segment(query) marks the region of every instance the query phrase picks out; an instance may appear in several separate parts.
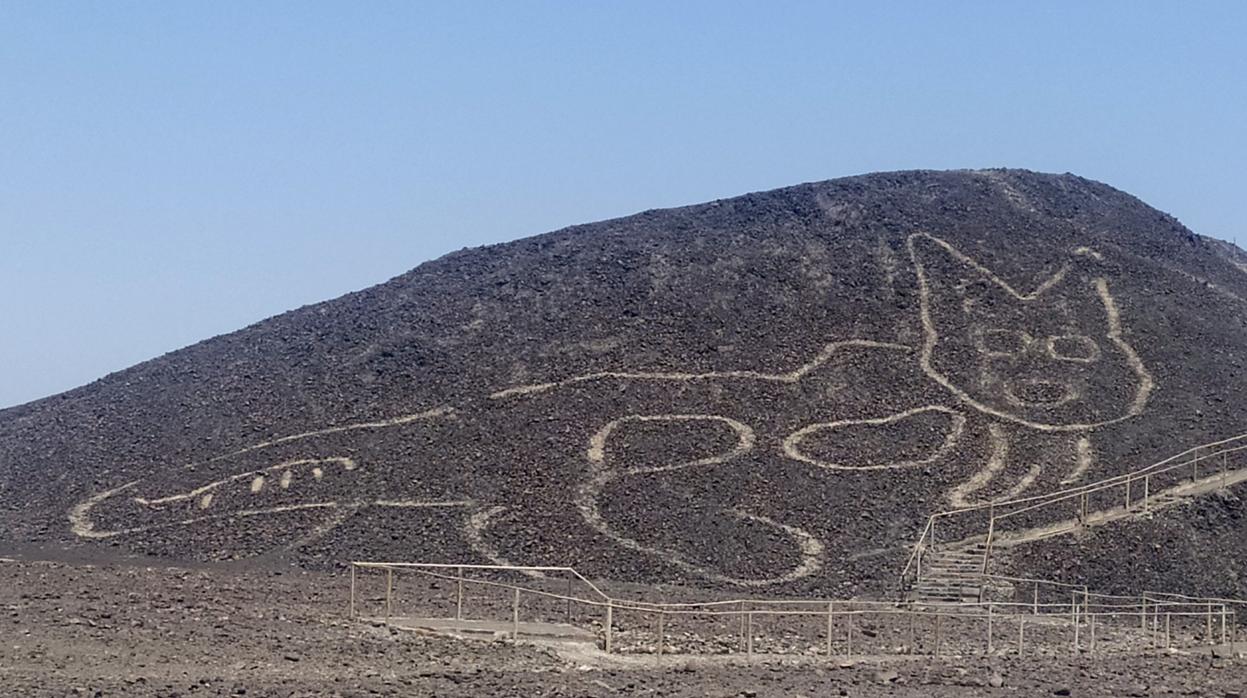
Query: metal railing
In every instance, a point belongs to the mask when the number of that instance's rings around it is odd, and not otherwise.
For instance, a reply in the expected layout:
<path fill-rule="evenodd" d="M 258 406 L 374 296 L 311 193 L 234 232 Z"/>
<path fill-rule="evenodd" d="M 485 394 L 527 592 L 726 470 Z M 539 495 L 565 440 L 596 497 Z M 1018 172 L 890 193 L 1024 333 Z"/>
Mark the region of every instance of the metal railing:
<path fill-rule="evenodd" d="M 1001 541 L 1029 536 L 1037 538 L 1050 536 L 1081 528 L 1094 520 L 1105 520 L 1118 515 L 1125 516 L 1134 511 L 1149 512 L 1159 502 L 1172 502 L 1177 497 L 1228 486 L 1247 480 L 1247 468 L 1241 462 L 1230 468 L 1230 457 L 1247 449 L 1247 433 L 1194 447 L 1137 470 L 1091 483 L 1045 494 L 1000 501 L 993 501 L 937 513 L 929 517 L 902 570 L 899 581 L 902 593 L 921 579 L 924 557 L 938 546 L 937 533 L 941 528 L 952 528 L 960 533 L 948 544 L 963 547 L 981 544 L 983 549 L 982 573 L 988 573 L 994 545 Z M 1006 524 L 1015 521 L 1022 523 L 1022 530 L 1010 531 Z M 1059 514 L 1056 520 L 1045 520 L 1042 514 Z M 965 535 L 965 530 L 978 530 L 984 533 Z"/>
<path fill-rule="evenodd" d="M 444 616 L 458 623 L 479 621 L 517 641 L 525 631 L 540 632 L 526 623 L 561 624 L 594 638 L 605 653 L 654 654 L 661 661 L 664 654 L 777 654 L 827 658 L 868 654 L 1014 653 L 1032 653 L 1133 650 L 1236 641 L 1240 606 L 1247 612 L 1245 601 L 1150 591 L 1131 596 L 1097 593 L 1082 585 L 990 573 L 993 544 L 1052 536 L 1096 522 L 1148 511 L 1184 496 L 1247 481 L 1247 466 L 1230 467 L 1230 457 L 1247 449 L 1247 434 L 1192 448 L 1132 472 L 1051 493 L 955 509 L 930 516 L 901 573 L 902 590 L 923 577 L 924 558 L 939 545 L 982 550 L 978 602 L 940 602 L 740 598 L 690 602 L 656 602 L 615 598 L 571 567 L 389 562 L 351 562 L 349 616 L 364 617 L 361 606 L 373 604 L 371 617 L 389 620 L 403 616 L 404 595 L 394 586 L 415 576 L 429 586 L 418 607 L 422 615 L 439 612 L 437 594 L 454 607 Z M 383 577 L 385 593 L 371 596 L 359 592 L 360 574 Z M 542 576 L 519 583 L 511 580 L 518 574 Z M 446 600 L 442 584 L 452 585 L 453 601 Z M 936 534 L 947 529 L 947 543 L 939 543 Z M 1009 591 L 1007 598 L 993 598 L 1001 588 Z M 1017 638 L 1003 641 L 1005 628 Z"/>
<path fill-rule="evenodd" d="M 998 577 L 1013 583 L 1029 582 L 1069 591 L 1069 601 L 1040 601 L 1037 585 L 1033 600 L 922 604 L 886 601 L 809 599 L 724 599 L 690 602 L 654 602 L 616 598 L 571 568 L 374 562 L 352 562 L 349 616 L 397 623 L 411 611 L 425 619 L 442 612 L 462 628 L 476 622 L 514 641 L 553 623 L 576 630 L 608 654 L 682 655 L 725 654 L 751 659 L 758 655 L 816 658 L 874 655 L 1010 654 L 1023 655 L 1126 651 L 1231 641 L 1237 636 L 1237 600 L 1210 601 L 1177 595 L 1117 596 L 1090 593 L 1085 587 L 1017 578 Z M 367 574 L 384 583 L 384 592 L 370 595 L 361 588 Z M 541 573 L 548 577 L 517 583 L 506 578 L 517 573 Z M 447 601 L 445 584 L 453 590 L 453 601 Z M 549 587 L 566 584 L 565 590 L 552 591 Z M 472 577 L 468 574 L 488 574 L 493 578 Z"/>

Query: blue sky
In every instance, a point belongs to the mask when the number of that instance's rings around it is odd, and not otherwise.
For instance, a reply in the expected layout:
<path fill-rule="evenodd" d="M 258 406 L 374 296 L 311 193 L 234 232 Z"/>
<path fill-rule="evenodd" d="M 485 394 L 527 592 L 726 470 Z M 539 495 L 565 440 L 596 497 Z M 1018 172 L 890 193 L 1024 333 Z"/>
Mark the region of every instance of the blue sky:
<path fill-rule="evenodd" d="M 59 392 L 154 356 L 292 308 L 371 285 L 454 249 L 513 239 L 581 222 L 851 174 L 890 169 L 1007 166 L 1083 174 L 1129 191 L 1206 234 L 1247 244 L 1243 172 L 1247 171 L 1247 3 L 1071 2 L 727 2 L 67 3 L 0 1 L 0 402 L 1 407 Z"/>

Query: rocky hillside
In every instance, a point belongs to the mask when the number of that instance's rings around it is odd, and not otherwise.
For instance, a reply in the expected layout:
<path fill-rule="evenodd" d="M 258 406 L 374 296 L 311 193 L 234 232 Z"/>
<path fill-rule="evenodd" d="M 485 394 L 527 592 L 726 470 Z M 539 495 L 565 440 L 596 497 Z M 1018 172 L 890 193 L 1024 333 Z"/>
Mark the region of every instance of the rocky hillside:
<path fill-rule="evenodd" d="M 1198 235 L 1125 193 L 1075 176 L 995 170 L 885 173 L 821 182 L 565 229 L 515 242 L 454 253 L 373 288 L 294 311 L 161 357 L 58 396 L 0 412 L 0 544 L 57 544 L 202 561 L 287 556 L 313 566 L 355 558 L 573 565 L 587 574 L 623 579 L 756 588 L 759 592 L 845 594 L 889 584 L 929 512 L 1123 473 L 1194 443 L 1247 431 L 1247 413 L 1236 398 L 1247 389 L 1247 259 L 1239 249 Z"/>

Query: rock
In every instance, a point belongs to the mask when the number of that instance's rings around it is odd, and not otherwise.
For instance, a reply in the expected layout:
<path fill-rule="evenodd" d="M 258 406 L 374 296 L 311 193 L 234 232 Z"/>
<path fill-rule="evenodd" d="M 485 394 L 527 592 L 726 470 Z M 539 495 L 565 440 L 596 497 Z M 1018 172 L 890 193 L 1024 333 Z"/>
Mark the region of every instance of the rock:
<path fill-rule="evenodd" d="M 1052 691 L 1053 695 L 1060 696 L 1070 696 L 1071 692 L 1070 688 L 1066 687 L 1060 687 Z"/>
<path fill-rule="evenodd" d="M 988 685 L 994 688 L 1001 688 L 1004 684 L 1004 678 L 1000 673 L 993 672 L 988 679 Z"/>
<path fill-rule="evenodd" d="M 872 680 L 876 683 L 883 684 L 889 684 L 897 682 L 900 676 L 896 671 L 880 669 L 875 672 L 872 676 Z"/>

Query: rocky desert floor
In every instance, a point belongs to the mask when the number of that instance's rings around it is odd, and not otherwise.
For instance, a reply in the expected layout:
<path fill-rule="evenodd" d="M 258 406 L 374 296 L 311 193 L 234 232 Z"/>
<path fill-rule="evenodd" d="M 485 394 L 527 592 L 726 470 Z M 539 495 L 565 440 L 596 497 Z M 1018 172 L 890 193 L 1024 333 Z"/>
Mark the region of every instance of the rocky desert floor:
<path fill-rule="evenodd" d="M 1247 660 L 1179 653 L 1110 658 L 1078 656 L 1035 658 L 969 656 L 882 661 L 736 660 L 723 658 L 692 661 L 670 657 L 660 669 L 649 657 L 605 659 L 595 652 L 579 652 L 506 640 L 459 640 L 404 631 L 347 618 L 349 581 L 346 572 L 311 572 L 289 567 L 175 567 L 149 560 L 78 558 L 63 551 L 0 551 L 0 696 L 627 696 L 1155 696 L 1235 696 L 1247 689 Z"/>

